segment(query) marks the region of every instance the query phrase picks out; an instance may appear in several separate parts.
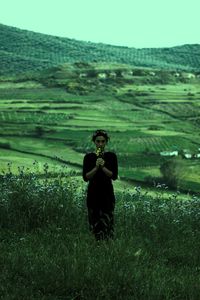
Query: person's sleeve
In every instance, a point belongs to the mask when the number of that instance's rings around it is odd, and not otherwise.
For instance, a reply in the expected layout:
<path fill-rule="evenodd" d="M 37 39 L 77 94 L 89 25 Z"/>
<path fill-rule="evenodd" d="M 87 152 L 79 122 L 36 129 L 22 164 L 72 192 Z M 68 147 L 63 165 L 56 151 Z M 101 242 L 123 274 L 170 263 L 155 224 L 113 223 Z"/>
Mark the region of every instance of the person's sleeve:
<path fill-rule="evenodd" d="M 86 174 L 88 171 L 88 164 L 87 155 L 85 155 L 83 161 L 83 170 L 82 174 L 83 180 L 87 182 L 89 180 L 86 178 Z"/>
<path fill-rule="evenodd" d="M 115 153 L 113 153 L 112 166 L 112 172 L 113 174 L 111 178 L 113 179 L 111 180 L 116 180 L 118 177 L 118 164 L 117 157 Z"/>

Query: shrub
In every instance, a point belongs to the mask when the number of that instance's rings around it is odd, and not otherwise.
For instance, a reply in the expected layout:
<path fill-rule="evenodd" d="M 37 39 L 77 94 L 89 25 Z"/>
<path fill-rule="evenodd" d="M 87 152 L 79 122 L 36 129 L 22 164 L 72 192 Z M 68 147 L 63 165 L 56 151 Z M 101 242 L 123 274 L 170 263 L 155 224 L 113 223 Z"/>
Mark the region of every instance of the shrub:
<path fill-rule="evenodd" d="M 36 137 L 40 137 L 43 136 L 45 131 L 43 127 L 41 126 L 36 126 L 35 129 L 35 133 Z"/>
<path fill-rule="evenodd" d="M 160 171 L 162 174 L 164 182 L 170 187 L 172 188 L 176 188 L 178 187 L 180 182 L 184 177 L 184 161 L 180 158 L 175 158 L 167 160 L 160 166 Z"/>
<path fill-rule="evenodd" d="M 11 149 L 11 145 L 8 143 L 4 143 L 0 142 L 0 148 L 9 149 Z"/>

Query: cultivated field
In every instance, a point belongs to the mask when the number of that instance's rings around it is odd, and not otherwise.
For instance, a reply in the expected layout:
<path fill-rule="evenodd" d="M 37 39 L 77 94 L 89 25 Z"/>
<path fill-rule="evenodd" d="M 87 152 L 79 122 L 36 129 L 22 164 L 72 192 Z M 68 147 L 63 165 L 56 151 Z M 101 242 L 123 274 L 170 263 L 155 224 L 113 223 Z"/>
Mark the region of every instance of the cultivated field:
<path fill-rule="evenodd" d="M 77 176 L 81 176 L 82 161 L 85 153 L 94 149 L 91 140 L 91 133 L 98 128 L 108 129 L 111 139 L 107 149 L 117 152 L 119 163 L 119 174 L 121 179 L 116 185 L 121 188 L 123 180 L 132 180 L 137 182 L 134 186 L 156 178 L 156 182 L 161 181 L 160 166 L 167 159 L 159 154 L 164 151 L 179 151 L 179 154 L 188 153 L 193 155 L 199 153 L 200 143 L 199 127 L 200 123 L 200 88 L 198 80 L 191 80 L 185 83 L 177 82 L 162 84 L 145 84 L 144 78 L 135 76 L 131 79 L 119 81 L 112 83 L 96 79 L 81 83 L 87 91 L 88 86 L 93 86 L 93 89 L 81 94 L 79 90 L 75 88 L 73 93 L 69 93 L 63 84 L 59 87 L 48 87 L 40 82 L 35 80 L 20 81 L 2 79 L 0 83 L 0 149 L 1 172 L 7 170 L 7 163 L 12 163 L 12 171 L 16 171 L 19 166 L 32 169 L 34 161 L 38 161 L 38 168 L 42 172 L 44 163 L 48 163 L 50 169 L 54 170 L 63 164 L 70 169 L 76 170 Z M 184 169 L 181 174 L 180 187 L 184 190 L 194 191 L 198 192 L 200 187 L 200 158 L 184 159 Z"/>

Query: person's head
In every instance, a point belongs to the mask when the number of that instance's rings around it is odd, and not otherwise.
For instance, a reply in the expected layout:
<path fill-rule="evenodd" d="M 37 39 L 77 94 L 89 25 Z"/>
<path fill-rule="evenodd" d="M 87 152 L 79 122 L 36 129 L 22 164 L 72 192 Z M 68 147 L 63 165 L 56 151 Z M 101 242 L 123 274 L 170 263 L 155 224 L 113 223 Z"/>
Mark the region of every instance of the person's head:
<path fill-rule="evenodd" d="M 103 149 L 104 149 L 104 148 L 107 143 L 109 139 L 109 137 L 106 131 L 101 129 L 97 130 L 93 133 L 92 140 L 95 144 L 98 149 L 99 147 Z"/>

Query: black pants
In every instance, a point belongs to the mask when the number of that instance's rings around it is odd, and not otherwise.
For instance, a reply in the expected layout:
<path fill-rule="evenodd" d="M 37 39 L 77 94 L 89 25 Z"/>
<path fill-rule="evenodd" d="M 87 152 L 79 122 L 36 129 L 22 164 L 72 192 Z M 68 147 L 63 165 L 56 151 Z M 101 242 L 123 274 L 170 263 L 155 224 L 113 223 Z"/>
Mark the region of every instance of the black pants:
<path fill-rule="evenodd" d="M 96 240 L 101 240 L 106 239 L 113 238 L 114 230 L 114 223 L 113 210 L 107 210 L 99 208 L 92 208 L 88 207 L 88 216 L 89 224 L 91 232 L 95 235 Z"/>

